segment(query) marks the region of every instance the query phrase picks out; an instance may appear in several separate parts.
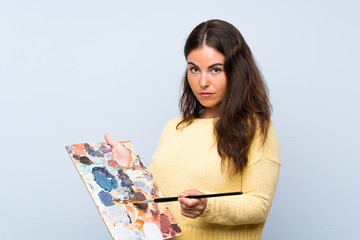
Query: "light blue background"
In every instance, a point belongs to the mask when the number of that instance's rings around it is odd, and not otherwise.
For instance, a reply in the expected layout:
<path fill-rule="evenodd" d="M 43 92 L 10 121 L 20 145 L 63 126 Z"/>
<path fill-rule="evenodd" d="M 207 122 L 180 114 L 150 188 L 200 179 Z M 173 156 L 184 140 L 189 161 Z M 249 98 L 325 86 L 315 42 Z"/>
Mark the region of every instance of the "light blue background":
<path fill-rule="evenodd" d="M 177 108 L 181 78 L 186 65 L 182 52 L 184 43 L 191 30 L 202 21 L 214 18 L 226 20 L 238 27 L 249 44 L 269 86 L 274 110 L 273 121 L 280 141 L 282 168 L 274 202 L 262 239 L 298 240 L 309 239 L 357 239 L 360 213 L 359 201 L 360 95 L 359 71 L 360 39 L 360 6 L 358 1 L 186 1 L 67 1 L 2 1 L 0 3 L 0 117 L 1 143 L 0 239 L 14 239 L 53 239 L 111 239 L 109 234 L 64 147 L 68 144 L 103 141 L 103 133 L 108 132 L 117 140 L 130 140 L 148 167 L 163 127 L 168 120 L 179 115 Z"/>

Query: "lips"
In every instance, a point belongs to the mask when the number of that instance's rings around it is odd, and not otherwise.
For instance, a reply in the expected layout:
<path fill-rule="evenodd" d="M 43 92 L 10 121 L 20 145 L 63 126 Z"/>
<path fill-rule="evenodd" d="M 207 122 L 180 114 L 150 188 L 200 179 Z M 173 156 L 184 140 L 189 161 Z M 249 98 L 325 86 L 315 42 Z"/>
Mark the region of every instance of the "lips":
<path fill-rule="evenodd" d="M 214 95 L 214 93 L 206 92 L 202 92 L 201 91 L 200 96 L 205 97 L 210 97 Z"/>

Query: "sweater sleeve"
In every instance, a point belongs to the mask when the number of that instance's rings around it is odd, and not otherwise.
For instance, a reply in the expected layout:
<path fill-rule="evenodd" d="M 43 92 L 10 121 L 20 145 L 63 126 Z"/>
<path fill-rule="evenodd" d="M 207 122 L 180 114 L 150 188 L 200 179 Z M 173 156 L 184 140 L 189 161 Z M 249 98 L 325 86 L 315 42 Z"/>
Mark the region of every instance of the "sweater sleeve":
<path fill-rule="evenodd" d="M 253 141 L 249 156 L 249 160 L 247 166 L 242 173 L 242 186 L 243 195 L 218 198 L 208 198 L 207 206 L 202 216 L 207 222 L 225 225 L 231 225 L 254 224 L 264 222 L 268 216 L 272 203 L 278 179 L 280 166 L 280 158 L 278 142 L 272 125 L 270 125 L 265 143 L 262 146 L 259 136 Z"/>
<path fill-rule="evenodd" d="M 171 120 L 166 124 L 162 131 L 160 138 L 158 142 L 157 147 L 152 157 L 153 160 L 154 158 L 154 157 L 158 155 L 159 149 L 161 149 L 165 138 L 168 133 L 169 129 L 172 128 L 176 127 L 177 123 L 182 119 L 178 117 Z M 152 160 L 149 167 L 149 171 L 152 172 L 153 172 L 153 162 Z"/>

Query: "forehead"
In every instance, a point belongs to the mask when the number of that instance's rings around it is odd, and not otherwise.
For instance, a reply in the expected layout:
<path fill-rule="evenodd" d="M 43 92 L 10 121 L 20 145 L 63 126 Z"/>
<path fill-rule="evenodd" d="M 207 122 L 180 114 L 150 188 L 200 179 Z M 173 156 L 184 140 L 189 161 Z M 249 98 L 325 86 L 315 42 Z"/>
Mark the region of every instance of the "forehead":
<path fill-rule="evenodd" d="M 202 45 L 202 46 L 195 49 L 190 52 L 187 57 L 187 61 L 190 62 L 197 64 L 211 65 L 215 63 L 219 63 L 224 64 L 225 59 L 224 55 L 215 49 L 207 45 Z"/>

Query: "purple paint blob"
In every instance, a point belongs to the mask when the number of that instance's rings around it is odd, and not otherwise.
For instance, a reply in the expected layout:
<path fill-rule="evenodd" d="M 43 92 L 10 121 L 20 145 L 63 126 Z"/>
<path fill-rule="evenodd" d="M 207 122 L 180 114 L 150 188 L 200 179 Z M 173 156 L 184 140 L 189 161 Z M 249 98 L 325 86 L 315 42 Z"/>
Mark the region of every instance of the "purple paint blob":
<path fill-rule="evenodd" d="M 157 189 L 153 187 L 151 190 L 151 195 L 152 195 L 156 196 L 158 193 Z"/>
<path fill-rule="evenodd" d="M 108 153 L 112 151 L 112 147 L 111 146 L 101 145 L 100 150 L 100 151 L 104 153 Z"/>
<path fill-rule="evenodd" d="M 69 154 L 73 154 L 74 151 L 73 150 L 71 146 L 68 145 L 64 147 L 66 148 L 66 149 Z"/>
<path fill-rule="evenodd" d="M 131 188 L 132 190 L 133 182 L 128 175 L 121 170 L 118 170 L 118 177 L 120 178 L 121 182 L 121 187 L 126 188 Z"/>
<path fill-rule="evenodd" d="M 178 233 L 182 232 L 181 231 L 180 227 L 176 224 L 171 224 L 172 229 L 176 232 Z"/>

